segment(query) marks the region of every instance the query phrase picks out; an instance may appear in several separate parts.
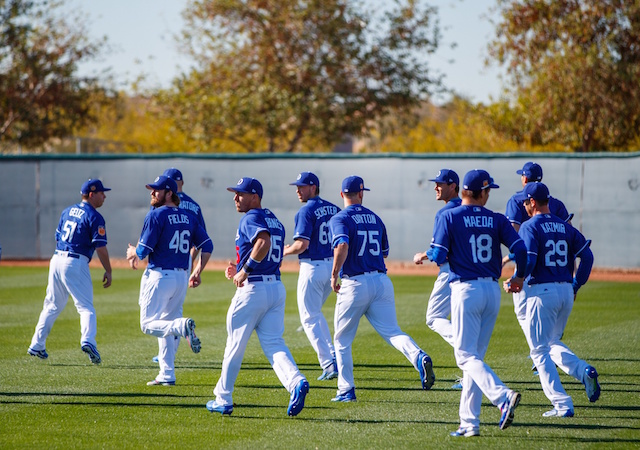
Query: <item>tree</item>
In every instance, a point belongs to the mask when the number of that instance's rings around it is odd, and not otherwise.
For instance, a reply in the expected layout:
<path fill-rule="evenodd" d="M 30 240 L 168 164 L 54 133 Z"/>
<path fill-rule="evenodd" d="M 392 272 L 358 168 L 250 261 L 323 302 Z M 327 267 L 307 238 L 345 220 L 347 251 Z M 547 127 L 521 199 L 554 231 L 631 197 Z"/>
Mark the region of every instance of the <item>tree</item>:
<path fill-rule="evenodd" d="M 11 142 L 27 147 L 40 145 L 54 137 L 68 136 L 74 128 L 91 121 L 91 108 L 86 100 L 94 90 L 99 89 L 96 78 L 80 77 L 76 74 L 78 63 L 96 56 L 102 44 L 87 42 L 87 32 L 76 18 L 59 18 L 54 15 L 60 3 L 55 1 L 27 0 L 0 0 L 0 142 Z"/>
<path fill-rule="evenodd" d="M 490 46 L 491 56 L 506 66 L 515 86 L 513 93 L 520 105 L 528 106 L 522 112 L 526 129 L 521 133 L 534 137 L 534 144 L 546 144 L 554 141 L 585 152 L 596 150 L 621 150 L 640 138 L 640 3 L 636 0 L 554 0 L 497 0 L 502 21 L 496 25 L 496 38 Z"/>
<path fill-rule="evenodd" d="M 222 142 L 231 143 L 242 151 L 294 152 L 308 145 L 319 145 L 330 148 L 347 134 L 358 136 L 366 134 L 373 122 L 393 110 L 411 108 L 440 86 L 440 77 L 432 76 L 425 58 L 437 49 L 440 35 L 434 9 L 424 5 L 418 0 L 394 0 L 391 6 L 368 12 L 363 1 L 333 0 L 193 0 L 183 14 L 187 22 L 184 38 L 189 50 L 197 59 L 197 68 L 175 80 L 172 89 L 159 95 L 160 101 L 171 108 L 177 125 L 199 143 L 200 150 L 215 150 Z"/>

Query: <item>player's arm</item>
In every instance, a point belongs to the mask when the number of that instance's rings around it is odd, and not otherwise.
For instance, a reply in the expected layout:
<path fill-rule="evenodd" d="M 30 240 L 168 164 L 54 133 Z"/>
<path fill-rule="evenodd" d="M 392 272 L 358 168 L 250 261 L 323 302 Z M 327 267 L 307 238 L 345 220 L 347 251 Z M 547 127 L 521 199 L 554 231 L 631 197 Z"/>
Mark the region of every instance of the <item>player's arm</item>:
<path fill-rule="evenodd" d="M 251 253 L 249 258 L 245 263 L 241 270 L 237 272 L 233 279 L 234 284 L 238 287 L 242 287 L 249 275 L 267 255 L 271 246 L 271 240 L 269 232 L 265 231 L 260 231 L 254 241 Z"/>
<path fill-rule="evenodd" d="M 347 240 L 339 242 L 334 246 L 334 257 L 332 269 L 331 280 L 331 287 L 334 292 L 338 292 L 340 288 L 339 277 L 340 271 L 348 255 L 348 250 L 349 246 Z"/>
<path fill-rule="evenodd" d="M 414 264 L 419 265 L 423 264 L 423 260 L 428 259 L 427 254 L 427 252 L 420 252 L 422 253 L 417 253 L 414 255 L 413 260 Z"/>
<path fill-rule="evenodd" d="M 594 260 L 594 256 L 589 246 L 592 241 L 588 240 L 586 246 L 577 255 L 580 259 L 580 263 L 576 272 L 572 285 L 574 293 L 574 300 L 580 287 L 586 283 L 590 275 L 592 268 Z"/>
<path fill-rule="evenodd" d="M 290 255 L 297 255 L 302 253 L 308 249 L 310 242 L 308 239 L 302 238 L 297 238 L 292 245 L 285 245 L 283 252 L 283 257 Z"/>
<path fill-rule="evenodd" d="M 208 262 L 211 256 L 211 252 L 205 252 L 204 250 L 200 252 L 200 256 L 190 276 L 189 281 L 189 287 L 194 287 L 192 288 L 198 287 L 201 283 L 201 274 Z"/>
<path fill-rule="evenodd" d="M 106 246 L 102 246 L 97 248 L 96 249 L 96 253 L 105 271 L 103 278 L 103 287 L 107 288 L 111 285 L 112 281 L 112 270 L 109 257 L 109 254 Z"/>

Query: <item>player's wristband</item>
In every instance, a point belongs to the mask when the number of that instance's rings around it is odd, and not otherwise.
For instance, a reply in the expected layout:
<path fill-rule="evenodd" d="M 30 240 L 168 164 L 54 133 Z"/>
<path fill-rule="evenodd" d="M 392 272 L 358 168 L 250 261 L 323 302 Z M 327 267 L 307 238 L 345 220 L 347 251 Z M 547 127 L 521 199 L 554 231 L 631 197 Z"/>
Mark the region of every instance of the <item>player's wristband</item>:
<path fill-rule="evenodd" d="M 255 269 L 256 269 L 258 265 L 260 262 L 257 261 L 250 257 L 249 258 L 246 262 L 243 267 L 243 269 L 246 273 L 250 273 Z"/>

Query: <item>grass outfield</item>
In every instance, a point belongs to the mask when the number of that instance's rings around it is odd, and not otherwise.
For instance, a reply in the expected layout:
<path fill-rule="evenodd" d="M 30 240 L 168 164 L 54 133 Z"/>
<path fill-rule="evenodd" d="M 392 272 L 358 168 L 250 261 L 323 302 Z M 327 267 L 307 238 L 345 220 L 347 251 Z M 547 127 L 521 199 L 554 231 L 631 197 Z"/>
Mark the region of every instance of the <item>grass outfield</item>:
<path fill-rule="evenodd" d="M 43 361 L 25 354 L 41 309 L 47 280 L 47 268 L 0 266 L 0 448 L 320 448 L 442 448 L 458 446 L 504 448 L 519 445 L 528 448 L 628 448 L 640 446 L 640 283 L 589 282 L 581 291 L 563 340 L 598 369 L 603 395 L 596 404 L 589 404 L 581 384 L 561 373 L 565 388 L 575 401 L 574 419 L 543 418 L 541 414 L 551 408 L 530 368 L 525 341 L 514 315 L 510 297 L 503 293 L 501 310 L 486 359 L 503 381 L 523 394 L 513 425 L 503 432 L 498 429 L 499 411 L 484 399 L 480 439 L 449 438 L 458 425 L 459 392 L 449 389 L 461 373 L 455 365 L 452 349 L 424 324 L 427 296 L 433 284 L 433 277 L 393 276 L 399 324 L 433 358 L 437 381 L 431 391 L 421 391 L 418 374 L 403 356 L 379 338 L 365 319 L 361 322 L 353 348 L 358 402 L 342 404 L 332 403 L 337 381 L 315 382 L 321 372 L 315 355 L 299 325 L 295 295 L 296 274 L 283 274 L 288 296 L 285 321 L 285 340 L 311 387 L 303 412 L 293 419 L 286 415 L 289 396 L 264 357 L 255 334 L 251 338 L 233 396 L 236 406 L 230 418 L 210 413 L 204 408 L 219 377 L 226 335 L 225 316 L 234 288 L 219 271 L 204 272 L 202 287 L 189 290 L 184 312 L 195 319 L 203 350 L 196 356 L 183 342 L 176 357 L 176 387 L 146 387 L 158 371 L 151 359 L 157 352 L 157 340 L 140 332 L 137 298 L 141 271 L 114 270 L 113 286 L 105 290 L 100 285 L 101 271 L 93 270 L 96 309 L 98 314 L 98 346 L 104 363 L 94 367 L 79 347 L 79 317 L 71 301 L 57 321 L 47 342 L 48 360 Z M 324 309 L 331 319 L 336 298 L 332 293 Z"/>

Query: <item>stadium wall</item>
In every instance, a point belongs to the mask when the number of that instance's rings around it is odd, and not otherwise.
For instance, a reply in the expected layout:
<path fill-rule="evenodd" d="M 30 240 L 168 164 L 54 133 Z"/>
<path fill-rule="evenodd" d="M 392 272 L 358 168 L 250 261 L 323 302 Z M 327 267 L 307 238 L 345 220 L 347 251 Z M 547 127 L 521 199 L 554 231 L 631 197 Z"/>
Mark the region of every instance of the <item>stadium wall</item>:
<path fill-rule="evenodd" d="M 453 168 L 462 178 L 469 169 L 482 168 L 489 171 L 501 188 L 492 190 L 487 207 L 503 213 L 509 196 L 521 189 L 520 178 L 515 172 L 527 161 L 536 161 L 543 167 L 544 179 L 553 196 L 559 198 L 575 216 L 573 222 L 592 242 L 596 266 L 603 268 L 640 268 L 640 153 L 614 154 L 481 154 L 269 155 L 95 155 L 91 156 L 59 155 L 0 156 L 0 184 L 3 194 L 0 198 L 0 243 L 3 259 L 49 259 L 55 247 L 54 234 L 62 209 L 80 200 L 80 187 L 87 178 L 99 178 L 111 189 L 100 211 L 106 219 L 111 258 L 123 258 L 128 243 L 136 244 L 149 203 L 149 193 L 144 186 L 169 167 L 179 167 L 185 178 L 184 190 L 200 204 L 215 247 L 213 258 L 234 260 L 236 227 L 240 218 L 235 209 L 232 196 L 226 189 L 244 175 L 259 178 L 264 188 L 263 207 L 270 208 L 285 225 L 289 244 L 293 233 L 294 216 L 300 205 L 291 185 L 300 171 L 313 171 L 321 179 L 321 197 L 342 206 L 339 189 L 343 178 L 353 174 L 362 176 L 371 192 L 365 192 L 364 203 L 382 217 L 387 227 L 391 248 L 389 260 L 410 261 L 415 253 L 426 249 L 432 234 L 434 215 L 443 204 L 435 200 L 432 179 L 440 168 Z"/>

